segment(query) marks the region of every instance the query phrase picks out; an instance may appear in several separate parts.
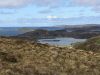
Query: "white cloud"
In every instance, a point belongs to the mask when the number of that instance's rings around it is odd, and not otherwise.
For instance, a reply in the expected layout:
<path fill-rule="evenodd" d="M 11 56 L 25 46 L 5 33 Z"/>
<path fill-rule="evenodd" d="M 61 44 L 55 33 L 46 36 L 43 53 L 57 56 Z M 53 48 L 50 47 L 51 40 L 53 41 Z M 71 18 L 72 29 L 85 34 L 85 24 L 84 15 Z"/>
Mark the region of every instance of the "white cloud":
<path fill-rule="evenodd" d="M 100 11 L 99 7 L 100 9 L 100 0 L 72 0 L 72 4 L 73 6 L 78 5 L 79 6 L 83 6 L 88 7 L 86 6 L 92 7 L 92 10 L 96 12 L 99 12 Z"/>
<path fill-rule="evenodd" d="M 0 0 L 0 7 L 7 8 L 19 7 L 25 5 L 29 3 L 31 3 L 32 0 Z"/>
<path fill-rule="evenodd" d="M 8 7 L 6 8 L 12 7 L 10 8 L 14 7 L 18 7 L 26 5 L 31 4 L 39 6 L 49 6 L 53 7 L 58 6 L 63 4 L 61 3 L 65 3 L 65 0 L 0 0 L 0 7 Z M 96 6 L 100 6 L 100 0 L 71 0 L 73 4 L 82 5 L 87 5 Z M 67 0 L 66 0 L 66 4 L 67 2 Z M 69 3 L 69 5 L 70 5 L 70 4 Z"/>
<path fill-rule="evenodd" d="M 0 0 L 0 8 L 12 8 L 21 7 L 32 4 L 36 6 L 41 6 L 48 7 L 46 6 L 50 7 L 54 8 L 52 7 L 58 7 L 63 6 L 63 5 L 68 3 L 68 0 L 64 1 L 66 0 Z M 99 11 L 100 9 L 99 10 L 100 6 L 100 0 L 70 0 L 72 3 L 74 8 L 75 5 L 84 6 L 92 6 L 95 11 Z M 44 11 L 43 13 L 50 13 L 48 11 Z M 69 6 L 71 6 L 71 3 L 69 3 Z M 66 7 L 67 7 L 67 6 L 66 5 Z"/>
<path fill-rule="evenodd" d="M 59 5 L 62 0 L 0 0 L 0 7 L 7 8 L 19 7 L 22 6 L 26 5 L 31 4 L 39 6 L 55 6 Z"/>
<path fill-rule="evenodd" d="M 47 15 L 47 19 L 52 19 L 50 20 L 58 18 L 57 16 L 53 16 L 49 15 L 48 17 Z"/>
<path fill-rule="evenodd" d="M 100 0 L 73 0 L 73 3 L 80 4 L 78 5 L 82 5 L 95 6 L 100 6 Z"/>

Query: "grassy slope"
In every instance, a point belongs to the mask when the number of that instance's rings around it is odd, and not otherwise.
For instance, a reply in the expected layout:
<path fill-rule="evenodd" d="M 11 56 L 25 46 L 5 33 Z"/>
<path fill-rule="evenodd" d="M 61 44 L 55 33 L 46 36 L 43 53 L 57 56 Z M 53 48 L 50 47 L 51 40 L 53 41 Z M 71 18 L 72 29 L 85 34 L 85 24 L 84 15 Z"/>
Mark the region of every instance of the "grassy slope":
<path fill-rule="evenodd" d="M 83 49 L 88 51 L 88 50 L 96 52 L 100 52 L 100 36 L 96 37 L 94 37 L 90 39 L 89 38 L 86 42 L 82 43 L 78 43 L 73 46 L 77 49 Z"/>
<path fill-rule="evenodd" d="M 56 47 L 45 45 L 33 43 L 26 41 L 15 39 L 0 38 L 0 75 L 100 75 L 100 53 L 96 53 L 89 51 L 78 50 L 76 49 L 66 47 L 60 48 L 62 47 Z"/>

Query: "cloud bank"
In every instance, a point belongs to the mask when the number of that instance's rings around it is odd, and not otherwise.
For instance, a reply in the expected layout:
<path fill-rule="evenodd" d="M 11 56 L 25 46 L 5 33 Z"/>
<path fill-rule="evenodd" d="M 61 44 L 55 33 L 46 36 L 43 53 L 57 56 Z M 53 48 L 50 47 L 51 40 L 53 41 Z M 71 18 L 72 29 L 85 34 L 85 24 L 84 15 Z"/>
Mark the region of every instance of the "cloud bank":
<path fill-rule="evenodd" d="M 92 10 L 96 12 L 100 12 L 100 0 L 72 0 L 72 3 L 79 6 L 83 6 L 87 7 L 88 6 L 92 7 Z"/>
<path fill-rule="evenodd" d="M 83 5 L 86 6 L 84 5 L 91 6 L 100 6 L 100 0 L 73 0 L 74 3 L 79 5 Z"/>
<path fill-rule="evenodd" d="M 46 6 L 55 7 L 69 3 L 68 2 L 68 1 L 72 2 L 70 3 L 69 4 L 70 7 L 71 3 L 74 4 L 74 5 L 85 6 L 100 7 L 100 0 L 4 0 L 0 0 L 0 7 L 5 8 L 12 8 L 24 6 L 32 4 L 38 6 L 44 6 L 48 7 Z"/>
<path fill-rule="evenodd" d="M 63 0 L 0 0 L 0 7 L 7 8 L 11 8 L 25 6 L 31 4 L 39 6 L 58 6 L 61 2 Z"/>
<path fill-rule="evenodd" d="M 28 5 L 26 4 L 31 3 L 32 0 L 0 0 L 0 7 L 4 8 L 8 8 L 19 7 L 24 5 Z"/>

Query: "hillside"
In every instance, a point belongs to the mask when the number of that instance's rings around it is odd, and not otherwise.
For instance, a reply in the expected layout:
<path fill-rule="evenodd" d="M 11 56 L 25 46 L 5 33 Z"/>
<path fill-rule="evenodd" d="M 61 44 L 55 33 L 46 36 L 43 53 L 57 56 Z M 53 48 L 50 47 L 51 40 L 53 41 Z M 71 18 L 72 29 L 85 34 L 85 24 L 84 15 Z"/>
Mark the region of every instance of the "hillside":
<path fill-rule="evenodd" d="M 45 44 L 41 44 L 27 41 L 19 39 L 15 39 L 0 37 L 0 75 L 100 75 L 100 53 L 96 53 L 91 51 L 87 51 L 71 48 L 73 47 L 60 47 L 50 46 Z"/>
<path fill-rule="evenodd" d="M 36 38 L 40 38 L 38 39 L 43 38 L 47 38 L 62 37 L 69 37 L 81 39 L 86 39 L 100 35 L 100 25 L 95 26 L 89 25 L 85 26 L 87 25 L 79 26 L 76 25 L 76 27 L 74 26 L 70 26 L 69 28 L 69 26 L 64 28 L 58 27 L 62 29 L 56 30 L 51 30 L 41 29 L 37 29 L 33 31 L 27 32 L 19 35 L 16 37 L 26 37 L 30 39 L 34 38 L 32 37 Z M 49 27 L 48 29 L 50 29 Z"/>
<path fill-rule="evenodd" d="M 86 42 L 82 43 L 78 43 L 73 46 L 77 49 L 83 49 L 89 51 L 100 52 L 100 36 L 96 36 L 98 37 L 94 37 L 87 40 Z"/>

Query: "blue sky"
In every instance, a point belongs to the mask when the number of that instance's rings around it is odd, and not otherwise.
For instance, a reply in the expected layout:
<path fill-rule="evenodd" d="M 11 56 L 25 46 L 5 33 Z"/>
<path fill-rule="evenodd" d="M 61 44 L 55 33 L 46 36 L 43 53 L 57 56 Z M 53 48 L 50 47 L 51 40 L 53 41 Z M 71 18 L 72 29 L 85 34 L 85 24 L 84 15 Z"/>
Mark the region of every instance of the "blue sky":
<path fill-rule="evenodd" d="M 45 26 L 62 25 L 68 25 L 85 24 L 100 24 L 100 20 L 99 22 L 100 16 L 100 0 L 0 0 L 0 27 L 7 27 L 11 26 L 12 28 L 12 26 L 16 27 L 21 26 Z"/>

